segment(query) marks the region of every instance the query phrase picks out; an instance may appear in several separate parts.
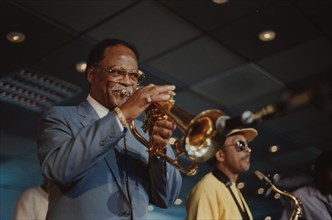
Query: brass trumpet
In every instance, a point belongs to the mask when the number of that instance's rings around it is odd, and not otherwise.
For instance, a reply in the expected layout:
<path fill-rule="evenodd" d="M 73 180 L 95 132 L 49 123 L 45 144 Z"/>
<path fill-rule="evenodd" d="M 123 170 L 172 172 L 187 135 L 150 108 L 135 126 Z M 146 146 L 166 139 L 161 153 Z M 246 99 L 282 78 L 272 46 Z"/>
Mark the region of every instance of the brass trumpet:
<path fill-rule="evenodd" d="M 161 149 L 151 143 L 142 136 L 137 130 L 133 121 L 129 123 L 129 127 L 135 138 L 148 148 L 149 153 L 160 157 L 184 173 L 189 176 L 196 175 L 198 168 L 198 163 L 203 162 L 213 157 L 223 143 L 225 138 L 217 132 L 215 123 L 218 118 L 225 114 L 218 109 L 212 109 L 206 110 L 195 116 L 192 115 L 176 106 L 174 100 L 170 100 L 168 101 L 153 102 L 146 111 L 146 117 L 143 123 L 143 128 L 144 132 L 151 131 L 154 123 L 162 118 L 168 117 L 173 121 L 184 135 L 174 143 L 173 148 L 175 152 L 175 159 L 170 158 L 166 153 L 164 149 Z M 192 162 L 187 168 L 179 162 L 179 157 L 184 155 Z"/>

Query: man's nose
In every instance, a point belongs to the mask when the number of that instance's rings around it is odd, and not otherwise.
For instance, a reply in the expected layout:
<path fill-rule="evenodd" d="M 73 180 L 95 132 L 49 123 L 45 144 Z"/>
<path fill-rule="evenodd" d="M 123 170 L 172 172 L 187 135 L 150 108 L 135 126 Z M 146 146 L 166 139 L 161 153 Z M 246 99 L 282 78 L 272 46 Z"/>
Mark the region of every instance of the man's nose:
<path fill-rule="evenodd" d="M 128 72 L 124 72 L 120 75 L 122 76 L 122 80 L 125 84 L 129 84 L 128 85 L 132 83 L 131 78 L 130 80 L 130 76 Z"/>
<path fill-rule="evenodd" d="M 249 146 L 248 144 L 245 149 L 245 151 L 248 151 L 250 153 L 252 150 Z"/>

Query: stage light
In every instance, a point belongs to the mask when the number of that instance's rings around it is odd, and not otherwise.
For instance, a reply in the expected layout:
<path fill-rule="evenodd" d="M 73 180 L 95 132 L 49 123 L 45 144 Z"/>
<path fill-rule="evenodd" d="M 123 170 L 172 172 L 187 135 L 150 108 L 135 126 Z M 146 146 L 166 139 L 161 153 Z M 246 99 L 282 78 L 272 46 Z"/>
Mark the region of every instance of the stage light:
<path fill-rule="evenodd" d="M 228 2 L 228 0 L 212 0 L 214 3 L 219 4 L 224 4 Z"/>
<path fill-rule="evenodd" d="M 278 145 L 274 145 L 270 147 L 269 150 L 271 153 L 275 153 L 279 151 L 279 146 Z"/>
<path fill-rule="evenodd" d="M 75 68 L 77 72 L 82 73 L 84 73 L 86 69 L 87 65 L 86 62 L 80 62 L 78 63 L 77 63 Z"/>
<path fill-rule="evenodd" d="M 53 105 L 58 104 L 76 95 L 81 92 L 81 88 L 75 85 L 46 74 L 43 74 L 33 70 L 23 70 L 12 74 L 0 79 L 0 101 L 2 101 L 22 107 L 30 110 L 39 112 Z"/>
<path fill-rule="evenodd" d="M 263 31 L 258 35 L 260 40 L 264 42 L 266 42 L 274 40 L 276 36 L 276 33 L 274 31 L 270 30 L 265 30 L 267 31 Z"/>
<path fill-rule="evenodd" d="M 278 193 L 275 193 L 274 198 L 276 199 L 280 199 L 281 197 L 282 196 Z"/>
<path fill-rule="evenodd" d="M 258 194 L 261 195 L 265 192 L 264 188 L 259 188 L 257 191 Z"/>
<path fill-rule="evenodd" d="M 11 32 L 6 35 L 7 40 L 13 43 L 20 43 L 24 41 L 25 39 L 25 35 L 23 33 L 19 32 Z"/>

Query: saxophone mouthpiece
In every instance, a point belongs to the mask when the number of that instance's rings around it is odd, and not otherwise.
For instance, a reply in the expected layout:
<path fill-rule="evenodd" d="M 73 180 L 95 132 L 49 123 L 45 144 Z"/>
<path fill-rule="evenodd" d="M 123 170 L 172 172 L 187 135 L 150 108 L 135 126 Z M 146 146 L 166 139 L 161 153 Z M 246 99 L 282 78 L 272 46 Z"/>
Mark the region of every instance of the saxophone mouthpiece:
<path fill-rule="evenodd" d="M 257 170 L 254 172 L 257 177 L 261 180 L 263 180 L 264 179 L 264 175 L 259 171 Z"/>
<path fill-rule="evenodd" d="M 257 170 L 254 172 L 257 177 L 261 180 L 263 180 L 270 184 L 271 184 L 271 182 L 269 178 L 264 175 L 264 174 Z"/>

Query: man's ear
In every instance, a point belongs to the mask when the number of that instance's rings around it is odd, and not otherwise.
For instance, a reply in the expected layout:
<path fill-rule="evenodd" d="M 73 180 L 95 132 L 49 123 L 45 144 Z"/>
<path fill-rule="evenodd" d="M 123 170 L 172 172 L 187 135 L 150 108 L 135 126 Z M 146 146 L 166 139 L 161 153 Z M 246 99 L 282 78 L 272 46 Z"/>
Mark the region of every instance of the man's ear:
<path fill-rule="evenodd" d="M 86 78 L 89 83 L 92 84 L 94 79 L 94 69 L 92 67 L 88 67 L 86 71 Z"/>
<path fill-rule="evenodd" d="M 221 150 L 220 150 L 215 153 L 215 157 L 218 162 L 223 162 L 224 160 L 224 152 Z"/>

